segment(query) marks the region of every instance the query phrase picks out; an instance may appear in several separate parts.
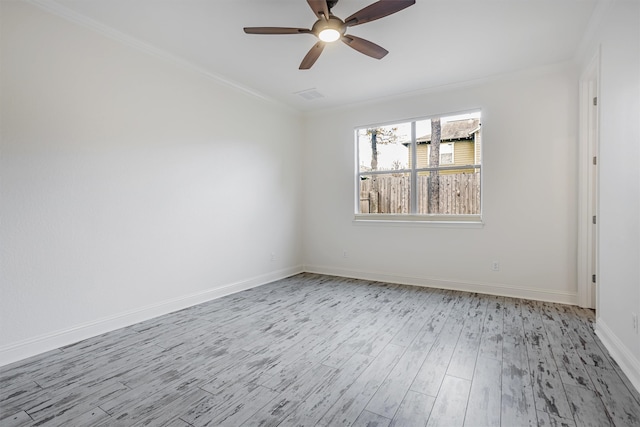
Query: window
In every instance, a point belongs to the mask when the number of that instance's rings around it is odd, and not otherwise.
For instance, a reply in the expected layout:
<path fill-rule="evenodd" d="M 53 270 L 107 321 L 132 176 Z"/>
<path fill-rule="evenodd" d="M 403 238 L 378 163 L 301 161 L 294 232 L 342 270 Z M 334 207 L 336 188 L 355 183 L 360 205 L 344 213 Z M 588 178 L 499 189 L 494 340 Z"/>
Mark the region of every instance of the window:
<path fill-rule="evenodd" d="M 453 143 L 441 143 L 440 148 L 439 159 L 439 165 L 449 165 L 454 164 L 454 156 L 453 158 L 454 152 Z M 428 155 L 430 159 L 431 145 L 428 145 Z"/>
<path fill-rule="evenodd" d="M 479 220 L 481 212 L 481 112 L 435 117 L 356 129 L 357 161 L 357 194 L 356 211 L 357 219 L 430 220 Z"/>

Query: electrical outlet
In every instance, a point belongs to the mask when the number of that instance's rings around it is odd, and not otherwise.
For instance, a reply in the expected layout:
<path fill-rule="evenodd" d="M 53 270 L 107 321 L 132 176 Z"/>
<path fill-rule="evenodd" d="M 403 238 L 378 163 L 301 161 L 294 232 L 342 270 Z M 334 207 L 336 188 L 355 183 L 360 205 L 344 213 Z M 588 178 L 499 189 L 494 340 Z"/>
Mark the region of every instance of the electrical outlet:
<path fill-rule="evenodd" d="M 493 261 L 491 264 L 491 270 L 494 271 L 499 271 L 500 269 L 500 263 L 497 261 Z"/>
<path fill-rule="evenodd" d="M 632 316 L 633 328 L 636 334 L 638 334 L 638 316 L 636 313 L 632 313 Z"/>
<path fill-rule="evenodd" d="M 271 262 L 274 262 L 276 260 L 276 256 L 275 252 L 271 252 L 270 258 Z"/>
<path fill-rule="evenodd" d="M 343 258 L 348 258 L 348 254 L 346 250 L 343 250 Z"/>

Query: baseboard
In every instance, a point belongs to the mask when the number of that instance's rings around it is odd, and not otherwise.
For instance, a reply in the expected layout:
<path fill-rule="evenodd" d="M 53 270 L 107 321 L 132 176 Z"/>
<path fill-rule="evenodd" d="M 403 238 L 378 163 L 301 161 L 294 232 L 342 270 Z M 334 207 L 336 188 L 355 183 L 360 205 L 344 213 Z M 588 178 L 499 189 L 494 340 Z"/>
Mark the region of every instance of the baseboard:
<path fill-rule="evenodd" d="M 640 392 L 640 362 L 607 325 L 602 319 L 597 319 L 595 327 L 595 332 L 603 344 L 628 378 L 637 391 Z"/>
<path fill-rule="evenodd" d="M 568 292 L 529 288 L 516 287 L 503 284 L 490 284 L 471 282 L 448 280 L 424 277 L 418 277 L 376 272 L 312 265 L 304 265 L 305 272 L 338 276 L 391 283 L 419 286 L 495 295 L 575 305 L 577 304 L 577 294 Z"/>
<path fill-rule="evenodd" d="M 208 301 L 285 278 L 303 272 L 323 274 L 392 283 L 456 290 L 570 304 L 576 305 L 577 297 L 576 293 L 566 293 L 554 291 L 515 287 L 501 284 L 487 284 L 408 276 L 376 272 L 369 272 L 332 267 L 307 265 L 292 267 L 272 272 L 198 293 L 185 296 L 100 319 L 63 330 L 57 331 L 0 347 L 0 367 L 8 364 L 95 336 Z"/>
<path fill-rule="evenodd" d="M 205 291 L 188 295 L 103 318 L 90 322 L 28 339 L 15 343 L 0 347 L 0 367 L 5 365 L 95 336 L 176 311 L 248 289 L 256 287 L 303 272 L 302 266 L 294 266 L 221 286 Z"/>

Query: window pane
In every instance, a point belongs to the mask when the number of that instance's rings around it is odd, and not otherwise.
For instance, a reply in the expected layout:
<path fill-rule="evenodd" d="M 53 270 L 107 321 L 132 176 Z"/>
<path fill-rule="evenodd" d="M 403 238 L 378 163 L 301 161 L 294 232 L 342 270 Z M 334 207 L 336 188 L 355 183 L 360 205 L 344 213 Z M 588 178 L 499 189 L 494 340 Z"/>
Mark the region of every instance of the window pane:
<path fill-rule="evenodd" d="M 411 123 L 401 123 L 392 125 L 358 130 L 358 139 L 359 169 L 361 173 L 373 171 L 387 171 L 409 169 L 409 154 L 411 150 Z"/>
<path fill-rule="evenodd" d="M 441 144 L 440 147 L 440 165 L 452 165 L 454 162 L 454 155 L 453 146 L 452 142 L 447 144 Z"/>
<path fill-rule="evenodd" d="M 451 215 L 455 214 L 468 215 L 480 215 L 480 168 L 475 172 L 471 169 L 459 169 L 433 172 L 423 171 L 418 173 L 417 180 L 417 214 L 432 214 Z"/>
<path fill-rule="evenodd" d="M 360 183 L 359 196 L 359 213 L 404 214 L 408 214 L 411 212 L 410 205 L 411 184 L 410 173 L 394 173 L 392 174 L 360 175 Z"/>

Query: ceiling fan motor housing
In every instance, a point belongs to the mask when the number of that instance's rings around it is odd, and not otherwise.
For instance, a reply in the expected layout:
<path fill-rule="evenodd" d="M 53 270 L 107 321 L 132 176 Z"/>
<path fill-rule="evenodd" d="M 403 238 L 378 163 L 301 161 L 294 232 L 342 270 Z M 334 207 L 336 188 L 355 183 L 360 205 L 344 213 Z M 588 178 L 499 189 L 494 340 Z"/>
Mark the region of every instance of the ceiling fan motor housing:
<path fill-rule="evenodd" d="M 312 32 L 317 36 L 325 29 L 333 29 L 339 32 L 342 37 L 346 31 L 345 22 L 331 14 L 328 20 L 319 19 L 321 20 L 316 21 L 312 28 Z"/>

